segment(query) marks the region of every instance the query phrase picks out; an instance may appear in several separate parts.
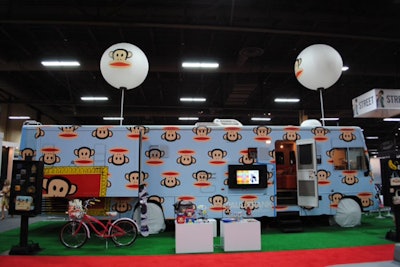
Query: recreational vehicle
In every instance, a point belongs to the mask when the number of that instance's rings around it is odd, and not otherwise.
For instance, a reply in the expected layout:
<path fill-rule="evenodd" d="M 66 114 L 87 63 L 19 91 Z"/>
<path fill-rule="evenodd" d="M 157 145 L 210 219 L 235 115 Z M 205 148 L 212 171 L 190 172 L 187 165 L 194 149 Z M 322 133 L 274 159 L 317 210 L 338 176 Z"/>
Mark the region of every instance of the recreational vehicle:
<path fill-rule="evenodd" d="M 154 126 L 135 125 L 113 126 L 37 125 L 23 125 L 20 149 L 21 160 L 35 160 L 44 162 L 43 196 L 44 202 L 43 212 L 56 212 L 59 200 L 95 197 L 104 199 L 102 209 L 118 211 L 122 215 L 133 213 L 137 207 L 151 201 L 159 204 L 166 219 L 176 219 L 174 204 L 180 201 L 190 201 L 195 206 L 206 207 L 207 217 L 220 218 L 236 216 L 253 217 L 276 217 L 279 213 L 294 212 L 300 216 L 335 215 L 341 202 L 345 199 L 357 204 L 362 211 L 377 209 L 378 205 L 374 181 L 369 168 L 368 154 L 362 131 L 359 127 L 310 125 L 294 126 L 275 126 L 263 125 L 245 126 L 234 120 L 215 120 L 209 123 L 199 123 L 189 126 L 176 125 Z"/>

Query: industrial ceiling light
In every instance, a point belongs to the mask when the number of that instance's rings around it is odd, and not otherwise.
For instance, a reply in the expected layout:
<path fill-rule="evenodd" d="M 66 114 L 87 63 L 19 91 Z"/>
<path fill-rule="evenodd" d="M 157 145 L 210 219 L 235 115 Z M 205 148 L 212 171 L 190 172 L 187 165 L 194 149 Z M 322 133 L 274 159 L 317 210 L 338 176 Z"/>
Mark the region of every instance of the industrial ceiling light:
<path fill-rule="evenodd" d="M 252 117 L 251 120 L 254 121 L 271 121 L 271 118 L 265 117 Z"/>
<path fill-rule="evenodd" d="M 121 121 L 125 119 L 122 117 L 103 117 L 103 120 L 114 120 Z"/>
<path fill-rule="evenodd" d="M 274 101 L 276 102 L 291 103 L 295 103 L 300 101 L 300 99 L 296 98 L 275 98 Z"/>
<path fill-rule="evenodd" d="M 330 118 L 320 118 L 321 121 L 338 121 L 339 119 L 340 118 L 332 117 Z"/>
<path fill-rule="evenodd" d="M 384 118 L 383 121 L 389 121 L 396 122 L 400 121 L 400 118 Z"/>
<path fill-rule="evenodd" d="M 108 97 L 100 96 L 85 96 L 80 98 L 82 99 L 80 100 L 85 101 L 107 101 L 108 99 Z"/>
<path fill-rule="evenodd" d="M 41 61 L 41 63 L 43 66 L 50 67 L 76 67 L 80 66 L 80 63 L 77 61 L 68 61 L 56 60 L 52 60 L 50 61 Z"/>
<path fill-rule="evenodd" d="M 8 118 L 11 120 L 26 120 L 30 119 L 30 116 L 9 116 Z"/>
<path fill-rule="evenodd" d="M 200 97 L 181 97 L 180 100 L 182 102 L 205 102 L 206 100 L 206 98 Z"/>
<path fill-rule="evenodd" d="M 366 136 L 365 139 L 372 140 L 376 140 L 380 138 L 377 136 Z"/>
<path fill-rule="evenodd" d="M 179 117 L 178 119 L 182 121 L 190 121 L 199 120 L 199 118 L 197 117 Z"/>
<path fill-rule="evenodd" d="M 198 68 L 211 69 L 215 69 L 219 67 L 219 63 L 213 62 L 183 62 L 182 65 L 183 68 Z"/>

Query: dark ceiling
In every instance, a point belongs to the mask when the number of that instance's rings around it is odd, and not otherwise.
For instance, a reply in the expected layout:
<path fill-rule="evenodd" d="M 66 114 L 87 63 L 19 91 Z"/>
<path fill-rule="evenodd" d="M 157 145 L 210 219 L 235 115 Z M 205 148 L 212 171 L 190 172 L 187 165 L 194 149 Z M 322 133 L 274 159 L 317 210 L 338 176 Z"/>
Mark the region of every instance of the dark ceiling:
<path fill-rule="evenodd" d="M 37 111 L 37 121 L 44 113 L 59 124 L 105 124 L 102 116 L 119 116 L 121 104 L 121 91 L 110 86 L 103 78 L 99 67 L 102 54 L 113 44 L 127 42 L 138 46 L 147 56 L 149 63 L 149 72 L 144 82 L 138 88 L 126 91 L 124 103 L 124 124 L 182 124 L 176 117 L 181 116 L 198 116 L 201 121 L 211 121 L 215 118 L 236 118 L 244 124 L 254 124 L 249 117 L 269 114 L 272 119 L 268 124 L 275 125 L 298 125 L 301 117 L 316 119 L 321 117 L 319 94 L 302 86 L 296 79 L 293 68 L 295 60 L 301 51 L 312 44 L 327 44 L 335 48 L 350 69 L 342 75 L 337 83 L 324 91 L 325 117 L 340 117 L 339 122 L 327 122 L 327 125 L 358 125 L 365 129 L 365 135 L 379 135 L 379 141 L 367 141 L 370 148 L 375 148 L 384 141 L 392 139 L 399 125 L 373 118 L 353 119 L 351 99 L 374 88 L 395 89 L 400 87 L 400 0 L 356 1 L 229 0 L 170 0 L 123 1 L 119 0 L 64 1 L 48 0 L 1 0 L 0 6 L 0 103 L 27 104 Z M 190 59 L 206 60 L 211 59 L 219 62 L 220 66 L 217 71 L 186 71 L 181 68 L 181 61 Z M 82 65 L 75 69 L 47 69 L 39 64 L 43 59 L 78 59 Z M 83 95 L 104 95 L 110 97 L 107 103 L 87 103 L 80 100 Z M 206 96 L 207 102 L 200 104 L 183 104 L 179 102 L 180 96 Z M 273 101 L 275 97 L 299 97 L 301 101 L 295 104 L 278 104 Z"/>

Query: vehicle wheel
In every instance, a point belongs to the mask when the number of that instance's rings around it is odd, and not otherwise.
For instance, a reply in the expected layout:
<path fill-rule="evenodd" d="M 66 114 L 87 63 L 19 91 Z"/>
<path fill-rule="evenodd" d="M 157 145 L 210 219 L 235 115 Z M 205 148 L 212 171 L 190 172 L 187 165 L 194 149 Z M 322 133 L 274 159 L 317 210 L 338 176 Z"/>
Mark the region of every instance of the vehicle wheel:
<path fill-rule="evenodd" d="M 70 221 L 65 224 L 62 228 L 60 232 L 60 240 L 63 245 L 69 248 L 78 248 L 84 245 L 86 242 L 88 238 L 87 228 L 79 223 L 79 222 L 74 221 Z"/>
<path fill-rule="evenodd" d="M 138 230 L 136 224 L 131 221 L 132 220 L 123 219 L 115 222 L 113 224 L 110 229 L 109 233 L 111 236 L 114 243 L 118 246 L 128 246 L 132 244 L 136 239 L 138 235 Z"/>

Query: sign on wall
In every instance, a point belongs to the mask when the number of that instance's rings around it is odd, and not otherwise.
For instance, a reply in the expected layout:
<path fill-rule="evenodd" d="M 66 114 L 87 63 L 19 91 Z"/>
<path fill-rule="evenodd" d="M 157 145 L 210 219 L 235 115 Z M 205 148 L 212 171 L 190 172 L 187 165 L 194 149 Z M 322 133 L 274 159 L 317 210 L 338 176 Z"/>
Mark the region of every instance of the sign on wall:
<path fill-rule="evenodd" d="M 43 196 L 48 197 L 68 197 L 72 198 L 87 197 L 106 197 L 108 168 L 103 166 L 99 167 L 78 167 L 72 166 L 70 167 L 52 167 L 44 169 L 43 190 Z"/>
<path fill-rule="evenodd" d="M 352 100 L 353 114 L 355 118 L 381 118 L 392 117 L 396 115 L 400 114 L 400 89 L 373 89 L 357 97 Z"/>

